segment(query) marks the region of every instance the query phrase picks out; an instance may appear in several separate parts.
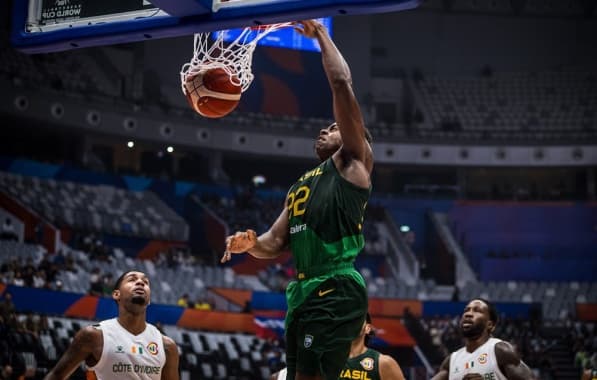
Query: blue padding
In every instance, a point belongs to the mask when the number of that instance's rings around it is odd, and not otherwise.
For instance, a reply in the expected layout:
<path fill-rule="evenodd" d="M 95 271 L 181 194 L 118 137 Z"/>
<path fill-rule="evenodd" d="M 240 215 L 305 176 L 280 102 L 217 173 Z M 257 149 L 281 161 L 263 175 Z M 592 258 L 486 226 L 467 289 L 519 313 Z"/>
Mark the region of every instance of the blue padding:
<path fill-rule="evenodd" d="M 12 158 L 4 156 L 0 156 L 0 170 L 5 171 L 10 171 L 10 168 L 12 164 L 13 160 Z"/>
<path fill-rule="evenodd" d="M 206 236 L 205 219 L 205 210 L 191 197 L 187 197 L 185 200 L 182 214 L 189 225 L 189 238 L 188 242 L 195 253 L 196 252 L 209 252 L 211 248 L 210 247 L 209 242 Z M 236 257 L 241 255 L 232 255 Z"/>
<path fill-rule="evenodd" d="M 134 191 L 143 191 L 147 189 L 151 184 L 153 180 L 150 178 L 131 176 L 122 176 L 123 179 L 128 189 Z"/>
<path fill-rule="evenodd" d="M 147 310 L 147 322 L 154 324 L 158 322 L 163 324 L 176 325 L 183 313 L 185 309 L 181 307 L 172 305 L 165 305 L 151 304 Z"/>
<path fill-rule="evenodd" d="M 15 1 L 13 5 L 11 42 L 19 50 L 29 53 L 38 53 L 138 41 L 152 39 L 189 35 L 194 33 L 250 26 L 255 25 L 255 21 L 265 24 L 348 14 L 346 15 L 392 12 L 418 7 L 420 0 L 273 0 L 254 5 L 220 10 L 216 13 L 206 12 L 189 17 L 177 17 L 171 16 L 138 18 L 124 22 L 116 22 L 77 26 L 65 29 L 35 33 L 25 32 L 28 9 L 28 1 Z M 197 11 L 203 10 L 203 7 L 196 7 Z M 183 9 L 183 14 L 188 11 Z"/>
<path fill-rule="evenodd" d="M 175 184 L 175 188 L 176 196 L 180 197 L 184 197 L 186 196 L 195 188 L 196 184 L 188 182 L 181 181 L 177 181 Z"/>
<path fill-rule="evenodd" d="M 431 318 L 439 316 L 447 316 L 456 317 L 462 314 L 467 303 L 463 302 L 435 301 L 424 301 L 423 306 L 422 316 L 425 317 Z M 524 303 L 494 303 L 500 316 L 505 316 L 511 318 L 528 318 L 530 311 L 534 304 Z"/>
<path fill-rule="evenodd" d="M 133 257 L 137 257 L 140 251 L 151 241 L 150 239 L 125 236 L 114 235 L 110 234 L 106 234 L 102 237 L 105 245 L 112 247 L 117 247 L 123 250 L 127 256 Z"/>
<path fill-rule="evenodd" d="M 259 198 L 264 199 L 279 199 L 283 201 L 287 195 L 285 191 L 281 190 L 267 189 L 257 189 L 255 193 Z"/>
<path fill-rule="evenodd" d="M 529 258 L 505 258 L 501 259 L 495 258 L 486 258 L 482 260 L 480 270 L 480 277 L 481 281 L 505 281 L 509 280 L 522 281 L 582 281 L 593 282 L 595 279 L 595 272 L 597 269 L 597 259 L 591 259 L 590 256 L 583 259 L 557 259 Z"/>
<path fill-rule="evenodd" d="M 158 322 L 165 324 L 175 325 L 178 321 L 183 313 L 184 309 L 180 307 L 172 305 L 166 305 L 150 304 L 147 310 L 147 322 L 154 324 Z M 96 316 L 95 316 L 97 320 L 102 320 L 116 317 L 118 314 L 118 308 L 115 301 L 110 298 L 100 298 L 97 309 Z"/>
<path fill-rule="evenodd" d="M 21 159 L 15 159 L 10 166 L 10 170 L 11 172 L 27 176 L 31 176 L 43 178 L 52 178 L 60 171 L 60 166 L 56 165 L 41 163 L 34 161 L 27 160 Z"/>
<path fill-rule="evenodd" d="M 254 310 L 286 310 L 287 306 L 285 294 L 281 293 L 262 292 L 258 292 L 254 291 L 252 294 L 251 305 Z"/>
<path fill-rule="evenodd" d="M 234 198 L 234 191 L 230 188 L 220 186 L 216 185 L 200 184 L 196 184 L 195 191 L 200 194 L 212 194 L 217 195 L 228 198 Z"/>
<path fill-rule="evenodd" d="M 156 179 L 152 182 L 151 186 L 148 190 L 152 191 L 158 195 L 160 199 L 176 212 L 179 214 L 183 214 L 184 198 L 177 195 L 176 190 L 177 184 L 174 182 L 163 180 Z"/>
<path fill-rule="evenodd" d="M 16 310 L 20 312 L 33 312 L 45 314 L 59 315 L 63 315 L 70 306 L 80 299 L 82 295 L 73 293 L 61 292 L 32 288 L 16 286 L 12 285 L 8 287 L 7 292 L 11 293 Z"/>
<path fill-rule="evenodd" d="M 103 320 L 113 318 L 118 315 L 118 308 L 116 303 L 113 299 L 109 298 L 100 298 L 97 307 L 95 318 L 97 320 Z"/>
<path fill-rule="evenodd" d="M 408 225 L 415 234 L 416 238 L 412 247 L 413 251 L 420 254 L 425 251 L 425 244 L 430 240 L 429 233 L 429 229 L 427 212 L 431 211 L 440 212 L 447 212 L 453 207 L 454 203 L 452 200 L 424 200 L 411 198 L 399 199 L 391 199 L 375 198 L 375 202 L 386 207 L 392 216 L 398 227 L 401 225 Z"/>
<path fill-rule="evenodd" d="M 385 267 L 386 257 L 382 255 L 369 255 L 361 254 L 357 256 L 355 263 L 356 268 L 360 271 L 364 268 L 368 269 L 374 277 L 379 277 L 384 275 Z"/>
<path fill-rule="evenodd" d="M 31 312 L 52 315 L 62 315 L 76 302 L 81 299 L 84 295 L 80 294 L 55 291 L 10 285 L 6 292 L 11 293 L 15 307 L 18 312 Z M 147 321 L 151 323 L 162 322 L 160 323 L 176 325 L 185 309 L 172 305 L 165 305 L 151 304 L 147 310 Z M 116 303 L 113 299 L 100 296 L 94 320 L 103 320 L 113 318 L 118 315 L 118 308 Z"/>
<path fill-rule="evenodd" d="M 375 336 L 374 336 L 370 338 L 368 345 L 370 347 L 376 347 L 378 348 L 387 347 L 391 346 L 386 341 L 379 337 Z"/>
<path fill-rule="evenodd" d="M 58 180 L 69 181 L 79 183 L 93 185 L 105 185 L 119 187 L 123 187 L 120 178 L 112 174 L 96 172 L 64 166 L 54 177 Z"/>
<path fill-rule="evenodd" d="M 595 268 L 595 262 L 586 259 L 592 257 L 597 241 L 593 226 L 597 224 L 597 214 L 592 207 L 584 203 L 572 204 L 563 203 L 543 204 L 501 204 L 471 204 L 457 205 L 449 214 L 450 223 L 457 240 L 463 242 L 463 247 L 473 268 L 480 274 L 482 280 L 541 280 L 546 281 L 591 280 L 591 274 L 587 272 L 586 268 Z"/>

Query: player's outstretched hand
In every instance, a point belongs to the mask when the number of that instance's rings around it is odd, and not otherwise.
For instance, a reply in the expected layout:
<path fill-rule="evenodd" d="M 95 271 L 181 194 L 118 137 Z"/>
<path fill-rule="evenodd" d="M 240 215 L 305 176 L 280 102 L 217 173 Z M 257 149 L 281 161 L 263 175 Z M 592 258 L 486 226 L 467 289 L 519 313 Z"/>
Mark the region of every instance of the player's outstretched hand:
<path fill-rule="evenodd" d="M 297 32 L 307 37 L 311 38 L 315 38 L 318 28 L 323 27 L 319 21 L 315 20 L 301 20 L 303 21 L 298 21 L 294 23 L 295 27 L 294 28 Z"/>
<path fill-rule="evenodd" d="M 255 231 L 249 229 L 244 232 L 238 231 L 233 235 L 226 237 L 226 249 L 220 263 L 224 263 L 231 260 L 232 254 L 244 253 L 254 247 L 257 241 L 257 236 Z"/>

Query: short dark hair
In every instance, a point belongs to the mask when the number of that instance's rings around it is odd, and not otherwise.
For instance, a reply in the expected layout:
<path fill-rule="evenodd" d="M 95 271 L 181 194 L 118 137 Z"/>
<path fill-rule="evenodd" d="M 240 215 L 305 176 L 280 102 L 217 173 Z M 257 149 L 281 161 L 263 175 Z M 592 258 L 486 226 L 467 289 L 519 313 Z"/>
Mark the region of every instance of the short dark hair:
<path fill-rule="evenodd" d="M 114 285 L 113 290 L 118 290 L 123 280 L 128 273 L 133 272 L 142 272 L 135 269 L 131 270 L 129 270 L 124 272 L 119 276 Z"/>
<path fill-rule="evenodd" d="M 365 137 L 366 141 L 370 144 L 372 144 L 372 140 L 373 140 L 371 133 L 367 127 L 363 127 L 364 129 Z M 328 128 L 332 126 L 333 125 L 337 125 L 337 122 L 333 121 L 328 127 Z"/>
<path fill-rule="evenodd" d="M 499 319 L 498 313 L 497 309 L 493 303 L 486 299 L 479 297 L 471 300 L 471 301 L 475 300 L 479 300 L 487 305 L 490 319 L 494 324 L 494 327 L 497 326 Z"/>

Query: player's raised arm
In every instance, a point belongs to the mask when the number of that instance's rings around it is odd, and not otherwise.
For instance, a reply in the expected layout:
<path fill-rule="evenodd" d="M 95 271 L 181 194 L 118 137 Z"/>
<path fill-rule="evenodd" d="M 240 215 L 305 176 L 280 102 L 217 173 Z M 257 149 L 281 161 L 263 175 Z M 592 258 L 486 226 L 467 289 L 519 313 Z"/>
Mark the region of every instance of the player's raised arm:
<path fill-rule="evenodd" d="M 285 206 L 280 215 L 267 232 L 257 237 L 255 231 L 249 230 L 242 232 L 240 231 L 226 238 L 226 249 L 221 261 L 223 264 L 231 259 L 232 254 L 237 254 L 247 252 L 254 257 L 262 259 L 274 258 L 280 255 L 282 250 L 288 245 L 289 234 L 288 221 L 288 211 Z"/>
<path fill-rule="evenodd" d="M 360 107 L 353 92 L 351 72 L 347 63 L 322 24 L 314 20 L 305 20 L 297 23 L 303 28 L 296 28 L 299 32 L 308 37 L 317 39 L 321 48 L 323 66 L 332 91 L 334 116 L 342 137 L 342 154 L 347 155 L 363 163 L 370 174 L 373 166 L 373 161 L 371 149 L 366 137 L 366 132 Z"/>

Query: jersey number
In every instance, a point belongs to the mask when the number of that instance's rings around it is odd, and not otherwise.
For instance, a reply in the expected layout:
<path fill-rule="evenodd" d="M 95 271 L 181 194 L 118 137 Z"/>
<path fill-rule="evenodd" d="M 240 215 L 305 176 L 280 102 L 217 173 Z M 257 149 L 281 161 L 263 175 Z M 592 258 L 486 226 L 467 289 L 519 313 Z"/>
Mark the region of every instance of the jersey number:
<path fill-rule="evenodd" d="M 310 189 L 306 186 L 301 186 L 295 191 L 288 194 L 287 203 L 287 207 L 289 211 L 289 218 L 299 216 L 304 214 L 306 209 L 305 204 L 310 194 Z"/>

